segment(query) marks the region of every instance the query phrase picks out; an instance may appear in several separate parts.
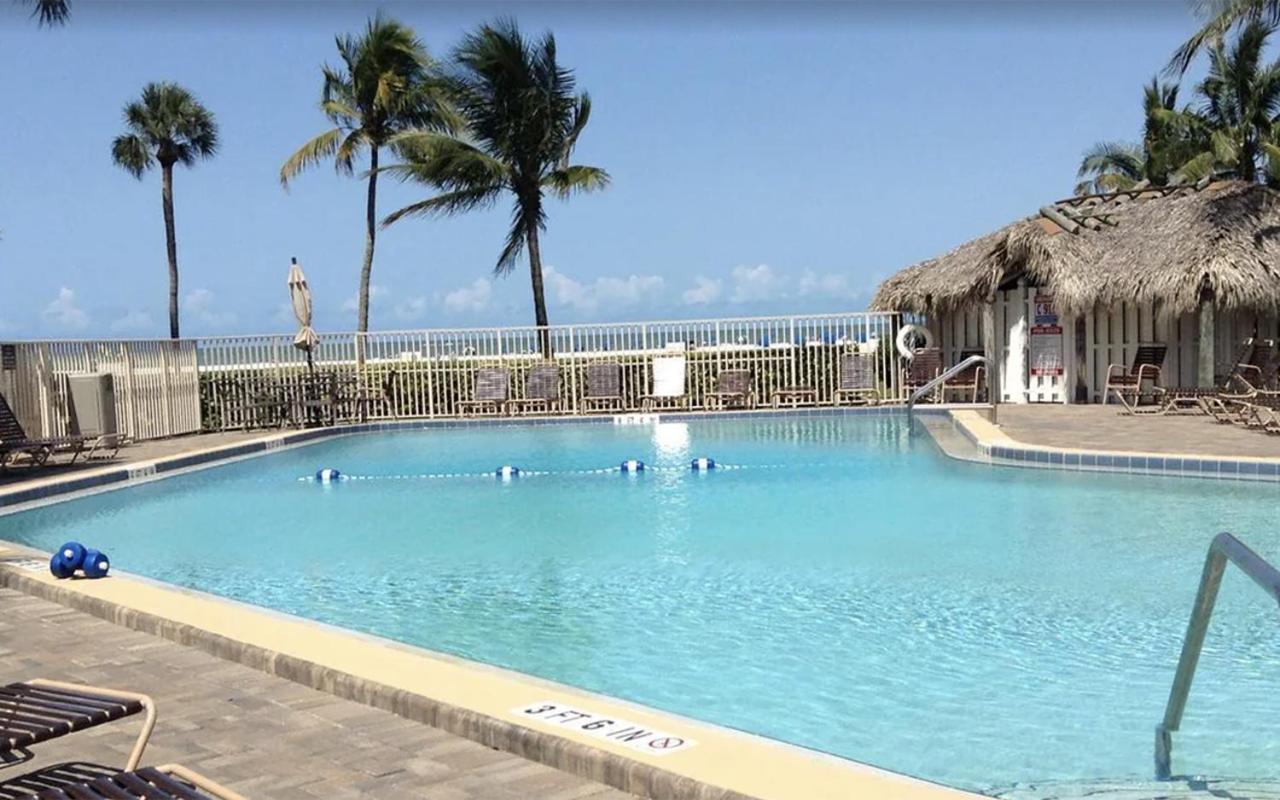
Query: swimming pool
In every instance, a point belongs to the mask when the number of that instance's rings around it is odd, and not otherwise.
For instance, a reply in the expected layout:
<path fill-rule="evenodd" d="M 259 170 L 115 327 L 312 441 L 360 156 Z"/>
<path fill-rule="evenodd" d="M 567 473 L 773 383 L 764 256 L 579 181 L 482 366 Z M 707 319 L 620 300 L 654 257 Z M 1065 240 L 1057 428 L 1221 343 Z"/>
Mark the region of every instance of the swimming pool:
<path fill-rule="evenodd" d="M 965 788 L 987 790 L 1020 781 L 1150 777 L 1154 726 L 1161 716 L 1208 541 L 1216 531 L 1229 528 L 1266 557 L 1280 556 L 1275 485 L 997 468 L 949 460 L 896 416 L 832 416 L 604 425 L 478 427 L 344 437 L 170 479 L 0 517 L 0 538 L 49 549 L 71 538 L 105 549 L 121 569 L 540 676 Z M 1176 747 L 1175 770 L 1219 776 L 1271 777 L 1280 751 L 1280 631 L 1273 604 L 1232 571 L 1227 577 Z M 324 466 L 363 478 L 326 486 L 305 479 Z M 693 474 L 688 461 L 700 455 L 736 468 Z M 632 457 L 650 467 L 640 475 L 619 474 L 617 464 Z M 525 470 L 509 483 L 492 476 L 505 463 Z"/>

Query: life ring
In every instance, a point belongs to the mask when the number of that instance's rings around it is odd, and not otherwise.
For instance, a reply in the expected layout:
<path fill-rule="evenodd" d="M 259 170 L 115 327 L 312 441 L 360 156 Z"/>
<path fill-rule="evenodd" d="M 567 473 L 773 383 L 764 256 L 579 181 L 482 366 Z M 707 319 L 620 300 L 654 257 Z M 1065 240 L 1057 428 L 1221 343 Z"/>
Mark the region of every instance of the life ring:
<path fill-rule="evenodd" d="M 933 333 L 926 327 L 914 324 L 908 324 L 901 328 L 896 337 L 896 346 L 898 351 L 903 358 L 910 360 L 914 358 L 916 349 L 933 347 L 934 343 Z M 922 340 L 924 344 L 917 344 Z"/>

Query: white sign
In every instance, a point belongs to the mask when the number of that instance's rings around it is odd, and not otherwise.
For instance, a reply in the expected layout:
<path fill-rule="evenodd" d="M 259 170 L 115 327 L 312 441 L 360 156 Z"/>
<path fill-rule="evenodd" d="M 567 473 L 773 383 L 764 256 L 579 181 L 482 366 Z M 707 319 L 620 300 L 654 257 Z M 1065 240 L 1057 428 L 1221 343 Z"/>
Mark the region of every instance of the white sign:
<path fill-rule="evenodd" d="M 632 425 L 653 424 L 657 423 L 659 418 L 657 414 L 634 413 L 630 414 L 625 414 L 613 415 L 612 420 L 615 425 Z"/>
<path fill-rule="evenodd" d="M 1036 325 L 1031 328 L 1030 345 L 1030 374 L 1036 376 L 1060 376 L 1064 374 L 1063 355 L 1063 330 L 1061 326 L 1053 325 Z"/>
<path fill-rule="evenodd" d="M 665 755 L 692 747 L 697 742 L 682 736 L 678 736 L 608 715 L 585 711 L 552 701 L 542 701 L 511 710 L 518 718 L 535 720 L 551 727 L 579 731 L 600 739 L 624 745 L 632 749 L 654 755 Z"/>

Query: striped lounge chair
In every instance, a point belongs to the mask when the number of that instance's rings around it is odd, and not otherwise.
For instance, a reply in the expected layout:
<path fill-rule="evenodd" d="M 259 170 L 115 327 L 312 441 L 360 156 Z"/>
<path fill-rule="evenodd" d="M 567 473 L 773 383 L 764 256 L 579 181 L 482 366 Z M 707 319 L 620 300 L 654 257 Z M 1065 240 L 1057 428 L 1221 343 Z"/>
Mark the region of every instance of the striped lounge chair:
<path fill-rule="evenodd" d="M 504 368 L 482 368 L 477 371 L 473 399 L 458 402 L 459 413 L 464 416 L 470 411 L 481 413 L 488 411 L 497 415 L 504 410 L 509 399 L 510 371 Z"/>
<path fill-rule="evenodd" d="M 1107 403 L 1113 394 L 1127 412 L 1131 414 L 1137 412 L 1143 397 L 1153 397 L 1159 403 L 1163 391 L 1158 388 L 1161 370 L 1167 351 L 1167 344 L 1142 344 L 1137 347 L 1132 364 L 1129 368 L 1122 364 L 1109 364 L 1103 396 L 1103 404 Z"/>
<path fill-rule="evenodd" d="M 15 755 L 35 745 L 79 731 L 140 714 L 145 714 L 141 732 L 126 762 L 125 770 L 137 768 L 155 724 L 155 705 L 149 697 L 143 694 L 39 679 L 0 686 L 0 758 Z"/>
<path fill-rule="evenodd" d="M 508 400 L 508 406 L 517 413 L 527 413 L 550 412 L 558 410 L 560 402 L 560 368 L 552 363 L 534 365 L 526 376 L 524 397 Z"/>
<path fill-rule="evenodd" d="M 611 407 L 621 409 L 623 401 L 622 392 L 622 374 L 621 365 L 615 361 L 588 365 L 586 369 L 586 387 L 583 397 L 583 411 L 590 411 L 603 407 L 607 409 Z"/>
<path fill-rule="evenodd" d="M 77 435 L 43 438 L 32 438 L 28 436 L 4 396 L 0 394 L 0 469 L 20 456 L 26 456 L 34 466 L 43 466 L 53 454 L 61 452 L 71 452 L 71 459 L 68 463 L 72 463 L 83 453 L 93 437 Z M 93 443 L 94 450 L 108 437 L 99 437 L 99 442 Z M 118 437 L 110 437 L 117 450 L 119 444 Z"/>
<path fill-rule="evenodd" d="M 753 384 L 753 374 L 751 370 L 736 369 L 721 371 L 717 376 L 715 390 L 708 395 L 709 405 L 714 408 L 724 409 L 732 406 L 751 408 L 755 406 L 755 400 Z"/>
<path fill-rule="evenodd" d="M 875 373 L 875 356 L 868 354 L 846 353 L 841 356 L 839 364 L 839 383 L 836 393 L 837 404 L 845 400 L 854 403 L 875 405 L 879 402 L 880 396 Z"/>
<path fill-rule="evenodd" d="M 115 773 L 90 764 L 70 763 L 51 767 L 0 783 L 0 798 L 35 798 L 39 800 L 247 800 L 243 796 L 181 765 L 169 764 Z"/>

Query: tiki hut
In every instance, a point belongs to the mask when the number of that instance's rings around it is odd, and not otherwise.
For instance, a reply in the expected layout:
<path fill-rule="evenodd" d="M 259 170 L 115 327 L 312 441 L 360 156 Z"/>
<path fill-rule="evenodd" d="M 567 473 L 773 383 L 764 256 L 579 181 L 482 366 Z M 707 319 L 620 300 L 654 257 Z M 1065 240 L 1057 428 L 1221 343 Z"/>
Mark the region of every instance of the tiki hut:
<path fill-rule="evenodd" d="M 965 244 L 941 256 L 904 269 L 881 283 L 871 307 L 919 314 L 951 362 L 970 351 L 985 352 L 994 364 L 1003 401 L 1101 401 L 1108 364 L 1128 364 L 1139 345 L 1155 343 L 1168 346 L 1161 382 L 1166 385 L 1213 385 L 1230 367 L 1245 337 L 1276 338 L 1280 290 L 1280 191 L 1231 179 L 1168 187 L 1140 187 L 1125 192 L 1075 197 L 1041 208 L 1039 213 Z"/>

